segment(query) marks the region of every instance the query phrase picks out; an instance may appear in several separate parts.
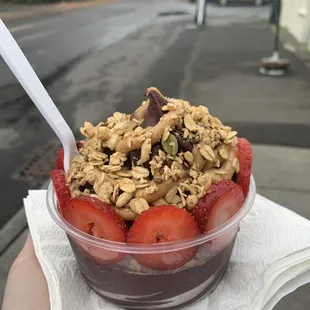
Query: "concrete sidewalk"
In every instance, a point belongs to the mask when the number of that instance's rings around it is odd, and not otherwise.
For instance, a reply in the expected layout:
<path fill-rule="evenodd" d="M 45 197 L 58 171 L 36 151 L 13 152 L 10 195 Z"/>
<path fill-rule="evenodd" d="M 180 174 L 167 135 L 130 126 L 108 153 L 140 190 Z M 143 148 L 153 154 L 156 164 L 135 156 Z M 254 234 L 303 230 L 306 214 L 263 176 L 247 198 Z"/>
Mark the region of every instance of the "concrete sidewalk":
<path fill-rule="evenodd" d="M 166 95 L 172 97 L 181 97 L 197 105 L 207 105 L 211 113 L 238 130 L 241 136 L 245 136 L 253 143 L 254 157 L 254 171 L 259 193 L 277 202 L 310 219 L 310 195 L 308 170 L 310 165 L 310 127 L 309 123 L 310 115 L 310 74 L 305 64 L 292 53 L 283 50 L 284 55 L 292 60 L 292 70 L 288 76 L 280 78 L 267 78 L 259 75 L 257 65 L 260 59 L 271 54 L 273 37 L 267 26 L 259 23 L 221 25 L 217 27 L 209 27 L 205 30 L 187 29 L 187 22 L 157 25 L 147 27 L 85 60 L 76 66 L 65 76 L 50 87 L 49 91 L 56 96 L 61 111 L 67 118 L 72 127 L 78 128 L 85 119 L 96 122 L 104 119 L 116 110 L 128 112 L 134 108 L 127 103 L 138 103 L 142 101 L 144 89 L 150 86 L 156 86 Z M 310 286 L 305 286 L 282 300 L 276 308 L 278 310 L 305 310 L 309 308 L 310 298 L 307 292 Z M 8 263 L 16 254 L 25 235 L 25 231 L 15 244 L 11 245 L 1 259 L 5 261 L 2 268 L 1 280 L 4 284 Z M 152 44 L 156 48 L 144 50 Z M 76 110 L 71 110 L 74 102 Z"/>

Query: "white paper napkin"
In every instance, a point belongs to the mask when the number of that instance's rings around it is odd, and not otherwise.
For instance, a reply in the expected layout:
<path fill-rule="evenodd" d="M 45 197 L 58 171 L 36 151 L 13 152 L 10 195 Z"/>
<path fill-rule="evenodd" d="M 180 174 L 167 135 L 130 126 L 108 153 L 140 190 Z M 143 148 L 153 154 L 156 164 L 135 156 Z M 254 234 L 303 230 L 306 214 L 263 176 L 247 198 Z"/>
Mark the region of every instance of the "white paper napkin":
<path fill-rule="evenodd" d="M 241 228 L 237 238 L 229 267 L 223 279 L 212 294 L 187 307 L 188 310 L 206 309 L 219 310 L 270 310 L 284 296 L 290 293 L 303 284 L 310 282 L 310 239 L 310 221 L 281 206 L 257 194 L 254 205 L 250 212 L 241 223 Z M 45 189 L 44 190 L 30 191 L 28 197 L 24 199 L 24 203 L 29 226 L 37 256 L 47 280 L 50 294 L 51 310 L 96 310 L 103 309 L 108 310 L 119 309 L 100 297 L 88 287 L 81 275 L 65 234 L 52 220 L 47 210 Z"/>

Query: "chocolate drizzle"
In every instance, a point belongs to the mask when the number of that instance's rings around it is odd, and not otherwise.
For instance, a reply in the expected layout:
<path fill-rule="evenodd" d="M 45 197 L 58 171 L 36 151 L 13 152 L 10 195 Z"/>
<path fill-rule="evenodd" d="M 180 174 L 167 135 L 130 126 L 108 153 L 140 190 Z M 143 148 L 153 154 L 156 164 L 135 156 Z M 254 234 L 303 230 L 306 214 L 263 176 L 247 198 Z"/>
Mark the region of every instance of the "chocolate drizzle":
<path fill-rule="evenodd" d="M 163 110 L 162 112 L 162 107 L 167 104 L 167 100 L 166 99 L 157 89 L 153 88 L 149 88 L 148 90 L 147 88 L 145 95 L 149 101 L 148 108 L 146 113 L 145 118 L 141 125 L 141 127 L 145 128 L 150 126 L 154 126 L 158 123 L 160 119 L 164 114 Z"/>

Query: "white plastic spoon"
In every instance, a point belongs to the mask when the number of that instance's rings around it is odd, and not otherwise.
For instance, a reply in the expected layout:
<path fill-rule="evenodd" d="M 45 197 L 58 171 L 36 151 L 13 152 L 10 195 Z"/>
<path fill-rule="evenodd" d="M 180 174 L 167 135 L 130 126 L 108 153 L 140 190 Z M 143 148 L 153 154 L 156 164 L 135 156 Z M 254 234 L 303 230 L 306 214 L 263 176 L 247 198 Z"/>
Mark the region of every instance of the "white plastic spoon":
<path fill-rule="evenodd" d="M 3 58 L 13 73 L 41 113 L 59 138 L 64 148 L 64 168 L 67 173 L 72 159 L 78 153 L 74 136 L 71 130 L 52 100 L 28 61 L 15 40 L 0 18 L 0 54 Z"/>

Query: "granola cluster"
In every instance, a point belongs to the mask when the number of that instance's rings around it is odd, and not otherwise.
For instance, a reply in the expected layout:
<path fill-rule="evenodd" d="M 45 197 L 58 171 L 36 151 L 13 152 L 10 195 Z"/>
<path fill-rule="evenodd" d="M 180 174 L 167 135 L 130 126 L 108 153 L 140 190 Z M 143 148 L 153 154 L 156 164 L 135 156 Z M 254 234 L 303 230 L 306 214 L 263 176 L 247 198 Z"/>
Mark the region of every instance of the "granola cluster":
<path fill-rule="evenodd" d="M 226 126 L 217 118 L 210 115 L 208 109 L 203 106 L 191 106 L 187 101 L 165 97 L 153 86 L 146 91 L 146 100 L 133 114 L 129 115 L 116 112 L 104 122 L 94 126 L 86 121 L 80 131 L 87 139 L 83 142 L 78 155 L 73 160 L 67 175 L 67 180 L 73 197 L 84 195 L 94 196 L 113 206 L 118 213 L 126 220 L 133 220 L 143 211 L 155 205 L 164 204 L 172 204 L 190 211 L 194 208 L 200 198 L 204 196 L 211 184 L 222 179 L 231 179 L 239 169 L 239 162 L 237 157 L 236 140 L 237 132 Z"/>

